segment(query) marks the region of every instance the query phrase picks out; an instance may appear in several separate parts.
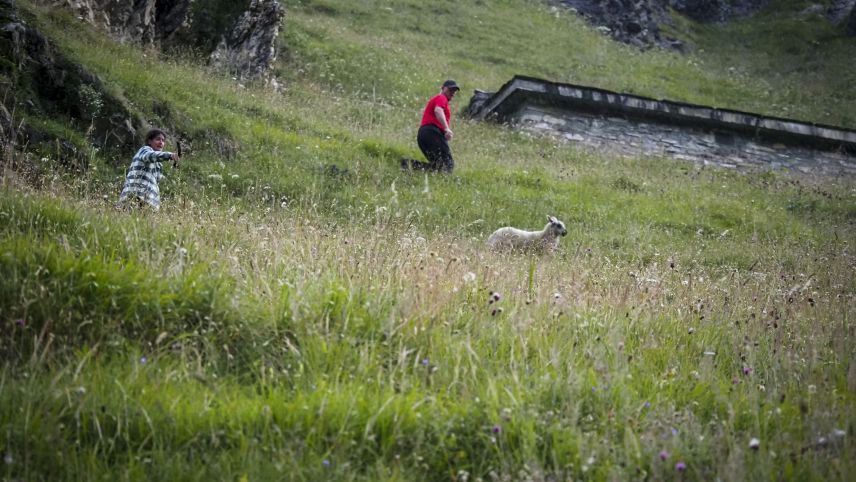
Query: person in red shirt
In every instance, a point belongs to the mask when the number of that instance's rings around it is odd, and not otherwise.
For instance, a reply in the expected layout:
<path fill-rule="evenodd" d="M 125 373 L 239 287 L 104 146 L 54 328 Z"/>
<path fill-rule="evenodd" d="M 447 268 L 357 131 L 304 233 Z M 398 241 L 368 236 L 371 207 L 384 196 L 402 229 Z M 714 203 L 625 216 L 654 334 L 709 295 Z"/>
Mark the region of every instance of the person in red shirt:
<path fill-rule="evenodd" d="M 440 93 L 430 99 L 424 110 L 417 136 L 417 143 L 428 162 L 422 162 L 415 160 L 409 160 L 412 168 L 416 170 L 423 170 L 443 172 L 451 172 L 454 167 L 454 162 L 449 145 L 454 135 L 450 127 L 451 114 L 449 103 L 460 89 L 457 83 L 451 79 L 445 81 L 442 85 Z M 407 160 L 403 160 L 402 167 L 407 168 Z"/>

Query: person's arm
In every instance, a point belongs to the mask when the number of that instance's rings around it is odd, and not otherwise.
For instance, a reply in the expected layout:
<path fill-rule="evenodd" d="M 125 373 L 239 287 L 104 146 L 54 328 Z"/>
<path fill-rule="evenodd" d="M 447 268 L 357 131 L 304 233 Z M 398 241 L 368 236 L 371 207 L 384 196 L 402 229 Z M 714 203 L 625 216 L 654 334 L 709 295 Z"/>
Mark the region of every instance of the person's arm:
<path fill-rule="evenodd" d="M 157 158 L 160 160 L 177 160 L 178 158 L 177 154 L 172 152 L 166 151 L 159 151 L 161 152 L 157 152 Z"/>
<path fill-rule="evenodd" d="M 436 106 L 434 109 L 434 114 L 438 121 L 441 125 L 445 136 L 447 140 L 452 140 L 453 134 L 446 120 L 445 113 L 442 107 Z"/>
<path fill-rule="evenodd" d="M 140 159 L 144 162 L 152 162 L 156 160 L 160 160 L 177 159 L 177 154 L 167 151 L 155 151 L 149 147 L 144 149 L 146 150 L 140 155 Z"/>

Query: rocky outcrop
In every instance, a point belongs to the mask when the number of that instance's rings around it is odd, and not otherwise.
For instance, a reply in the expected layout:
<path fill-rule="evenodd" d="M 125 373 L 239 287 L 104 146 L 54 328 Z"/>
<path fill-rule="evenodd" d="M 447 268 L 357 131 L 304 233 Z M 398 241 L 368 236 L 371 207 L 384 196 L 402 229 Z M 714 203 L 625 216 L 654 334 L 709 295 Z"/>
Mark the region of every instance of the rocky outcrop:
<path fill-rule="evenodd" d="M 210 57 L 211 64 L 227 70 L 238 78 L 247 79 L 253 79 L 266 76 L 276 56 L 276 41 L 284 14 L 284 10 L 276 0 L 253 0 L 248 10 L 242 15 L 229 33 L 224 36 L 215 50 Z"/>
<path fill-rule="evenodd" d="M 766 6 L 769 0 L 752 1 L 748 0 L 559 0 L 562 5 L 573 9 L 594 25 L 601 28 L 618 41 L 641 47 L 657 46 L 681 51 L 684 47 L 682 42 L 666 36 L 661 33 L 660 25 L 671 23 L 670 8 L 696 21 L 703 22 L 723 22 L 732 18 L 751 14 Z"/>
<path fill-rule="evenodd" d="M 136 133 L 144 124 L 140 117 L 132 112 L 126 101 L 105 89 L 99 78 L 69 60 L 37 30 L 21 19 L 17 12 L 14 0 L 0 0 L 0 57 L 5 73 L 12 82 L 2 87 L 10 91 L 0 93 L 6 104 L 6 110 L 23 119 L 22 113 L 37 116 L 63 119 L 86 135 L 92 144 L 104 150 L 126 152 L 136 147 Z M 74 144 L 23 123 L 15 123 L 14 136 L 5 130 L 10 140 L 20 145 L 49 144 L 64 147 L 63 151 L 75 152 L 65 148 Z"/>
<path fill-rule="evenodd" d="M 705 23 L 724 22 L 734 18 L 744 17 L 752 14 L 760 10 L 769 4 L 769 0 L 666 0 L 669 7 L 673 8 L 680 13 L 696 21 Z"/>
<path fill-rule="evenodd" d="M 186 31 L 192 22 L 191 11 L 193 4 L 193 0 L 160 0 L 156 2 L 155 15 L 155 35 L 157 40 L 162 46 L 175 44 L 182 32 Z"/>
<path fill-rule="evenodd" d="M 562 4 L 573 9 L 594 25 L 600 28 L 616 40 L 640 47 L 647 47 L 655 45 L 670 48 L 680 48 L 680 43 L 673 39 L 665 38 L 660 34 L 659 24 L 666 21 L 668 16 L 664 8 L 658 2 L 650 0 L 561 0 Z"/>
<path fill-rule="evenodd" d="M 832 22 L 837 24 L 843 21 L 847 21 L 849 17 L 852 18 L 852 13 L 856 6 L 856 0 L 833 0 L 831 4 L 826 9 L 826 17 Z M 817 5 L 822 8 L 824 6 Z"/>
<path fill-rule="evenodd" d="M 138 44 L 145 46 L 159 46 L 161 42 L 170 40 L 179 31 L 189 25 L 192 4 L 193 0 L 130 0 L 126 1 L 106 0 L 59 0 L 56 4 L 67 7 L 81 19 L 108 32 L 112 37 L 121 42 Z"/>
<path fill-rule="evenodd" d="M 276 0 L 253 0 L 248 4 L 242 1 L 217 0 L 195 7 L 195 0 L 55 0 L 55 4 L 66 7 L 81 19 L 107 32 L 118 41 L 156 48 L 190 47 L 208 55 L 211 64 L 224 69 L 241 79 L 265 78 L 276 56 L 276 41 L 285 11 Z M 201 24 L 195 26 L 196 16 Z"/>

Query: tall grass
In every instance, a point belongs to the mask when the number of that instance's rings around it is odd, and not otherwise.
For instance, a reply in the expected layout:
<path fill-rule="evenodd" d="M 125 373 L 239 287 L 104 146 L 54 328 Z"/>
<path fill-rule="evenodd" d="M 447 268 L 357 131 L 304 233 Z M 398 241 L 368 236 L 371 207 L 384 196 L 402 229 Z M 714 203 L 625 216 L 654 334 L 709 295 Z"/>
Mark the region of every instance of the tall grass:
<path fill-rule="evenodd" d="M 294 46 L 279 68 L 288 81 L 283 92 L 231 82 L 191 62 L 115 45 L 54 10 L 33 10 L 50 37 L 153 118 L 192 143 L 181 169 L 167 170 L 162 213 L 120 212 L 113 209 L 125 164 L 95 155 L 86 176 L 65 175 L 49 156 L 38 160 L 44 181 L 35 190 L 19 172 L 5 171 L 0 199 L 0 350 L 0 445 L 5 479 L 45 480 L 118 478 L 140 480 L 506 480 L 753 479 L 846 480 L 854 468 L 856 368 L 853 337 L 856 200 L 851 179 L 816 179 L 780 173 L 739 173 L 653 158 L 614 158 L 494 126 L 459 122 L 453 147 L 459 166 L 451 177 L 400 173 L 397 157 L 415 155 L 412 130 L 422 103 L 443 77 L 501 83 L 516 72 L 555 77 L 577 64 L 581 76 L 601 76 L 615 87 L 632 83 L 618 66 L 686 64 L 686 57 L 614 47 L 575 19 L 532 2 L 459 3 L 289 2 L 284 42 Z M 570 232 L 554 257 L 486 252 L 485 235 L 502 224 L 539 229 L 548 213 L 565 220 Z M 538 31 L 543 38 L 508 41 L 511 55 L 487 59 L 500 24 L 510 33 Z M 701 63 L 678 69 L 696 85 L 722 80 L 716 69 Z M 647 95 L 672 91 L 674 79 L 644 78 Z M 458 40 L 440 55 L 431 42 L 440 32 Z M 719 83 L 732 99 L 743 99 L 744 85 Z M 168 119 L 151 108 L 152 100 L 169 101 Z M 429 14 L 445 22 L 417 22 Z"/>

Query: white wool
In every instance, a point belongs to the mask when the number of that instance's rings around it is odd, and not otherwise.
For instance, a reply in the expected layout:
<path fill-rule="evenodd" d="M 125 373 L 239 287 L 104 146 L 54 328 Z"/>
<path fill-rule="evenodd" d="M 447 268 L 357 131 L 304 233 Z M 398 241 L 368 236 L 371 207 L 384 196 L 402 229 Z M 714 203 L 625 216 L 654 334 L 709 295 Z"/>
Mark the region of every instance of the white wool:
<path fill-rule="evenodd" d="M 498 229 L 488 238 L 487 243 L 490 248 L 497 250 L 534 250 L 546 252 L 554 252 L 558 247 L 559 237 L 567 234 L 567 230 L 562 222 L 552 216 L 548 216 L 549 223 L 541 231 L 527 231 L 512 227 L 503 227 Z"/>

